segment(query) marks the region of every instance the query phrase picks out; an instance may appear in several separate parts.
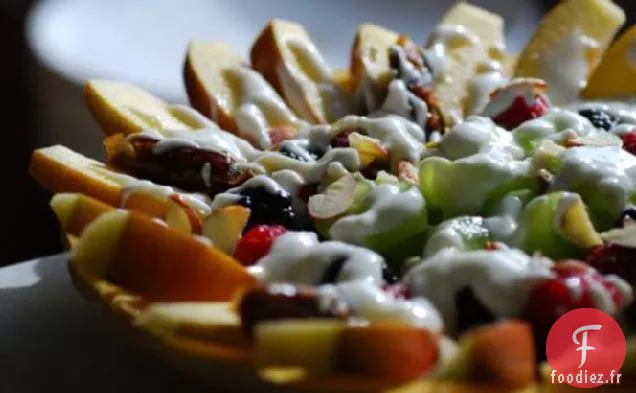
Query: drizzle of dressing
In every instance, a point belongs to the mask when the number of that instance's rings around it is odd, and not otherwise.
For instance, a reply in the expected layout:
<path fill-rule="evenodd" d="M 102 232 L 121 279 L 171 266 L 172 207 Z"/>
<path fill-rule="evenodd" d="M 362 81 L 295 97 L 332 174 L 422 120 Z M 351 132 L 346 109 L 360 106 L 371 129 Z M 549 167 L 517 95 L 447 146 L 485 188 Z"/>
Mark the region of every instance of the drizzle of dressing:
<path fill-rule="evenodd" d="M 340 90 L 331 79 L 331 70 L 314 45 L 290 37 L 286 42 L 287 49 L 291 52 L 291 56 L 297 57 L 299 64 L 294 67 L 281 63 L 278 72 L 285 95 L 289 97 L 288 101 L 295 111 L 300 114 L 303 118 L 310 119 L 314 118 L 311 107 L 323 112 L 323 103 L 327 106 L 325 114 L 321 113 L 322 117 L 330 121 L 337 119 L 347 113 L 349 109 L 344 96 Z M 308 95 L 304 94 L 307 89 L 313 90 Z M 301 71 L 300 64 L 306 65 Z M 305 100 L 309 101 L 306 106 Z"/>
<path fill-rule="evenodd" d="M 332 285 L 325 285 L 318 288 L 319 293 L 328 296 L 334 296 L 346 302 L 354 312 L 355 316 L 366 320 L 372 323 L 388 322 L 393 323 L 403 323 L 418 327 L 425 328 L 435 333 L 443 333 L 443 324 L 441 316 L 430 302 L 423 298 L 408 300 L 397 299 L 369 281 L 365 280 L 356 280 Z"/>
<path fill-rule="evenodd" d="M 546 258 L 529 256 L 519 250 L 513 249 L 462 252 L 455 249 L 444 249 L 434 256 L 423 261 L 408 272 L 403 280 L 409 287 L 414 295 L 427 298 L 439 311 L 447 328 L 454 326 L 456 319 L 455 296 L 457 292 L 467 287 L 472 288 L 476 298 L 497 318 L 513 318 L 521 315 L 531 289 L 537 281 L 553 277 L 550 268 L 553 262 Z"/>
<path fill-rule="evenodd" d="M 450 160 L 455 160 L 473 155 L 473 154 L 484 153 L 495 150 L 509 154 L 511 159 L 521 159 L 524 155 L 524 151 L 515 141 L 511 133 L 496 125 L 490 118 L 474 116 L 470 116 L 462 122 L 455 126 L 450 132 L 446 133 L 438 143 L 437 150 L 430 151 L 430 155 L 436 155 L 441 156 Z"/>
<path fill-rule="evenodd" d="M 594 40 L 584 34 L 582 29 L 578 27 L 571 30 L 552 50 L 545 53 L 541 60 L 540 70 L 542 78 L 552 86 L 548 91 L 548 95 L 553 103 L 557 105 L 563 105 L 574 101 L 578 98 L 580 90 L 584 88 L 587 82 L 589 71 L 589 66 L 586 54 L 587 50 L 598 48 L 598 43 Z"/>
<path fill-rule="evenodd" d="M 260 73 L 244 67 L 238 67 L 227 71 L 241 82 L 241 102 L 234 114 L 241 137 L 251 141 L 257 148 L 264 149 L 271 147 L 269 129 L 273 126 L 285 125 L 299 128 L 306 124 L 295 116 L 282 99 L 266 81 Z"/>
<path fill-rule="evenodd" d="M 337 164 L 341 165 L 349 171 L 354 172 L 360 168 L 360 161 L 359 156 L 356 150 L 352 148 L 335 148 L 326 152 L 319 160 L 312 162 L 305 162 L 294 159 L 275 152 L 263 152 L 254 162 L 261 165 L 269 172 L 273 172 L 287 169 L 295 172 L 304 179 L 306 184 L 316 183 L 322 180 L 327 171 L 330 166 Z"/>
<path fill-rule="evenodd" d="M 389 84 L 386 98 L 380 109 L 372 114 L 371 117 L 381 117 L 389 115 L 394 115 L 408 119 L 415 122 L 422 127 L 426 127 L 429 111 L 426 102 L 408 90 L 405 83 L 399 79 L 395 79 Z"/>
<path fill-rule="evenodd" d="M 185 193 L 173 187 L 158 185 L 147 180 L 140 180 L 128 175 L 122 173 L 118 173 L 99 167 L 94 167 L 95 170 L 108 179 L 122 185 L 122 194 L 120 203 L 122 207 L 126 205 L 127 200 L 131 194 L 136 193 L 146 195 L 159 200 L 166 200 L 176 193 L 189 205 L 203 217 L 208 215 L 211 211 L 209 197 L 203 194 L 193 193 Z"/>
<path fill-rule="evenodd" d="M 561 165 L 559 172 L 555 174 L 549 191 L 563 190 L 579 192 L 590 208 L 594 210 L 602 210 L 617 218 L 625 207 L 629 199 L 636 190 L 636 158 L 619 147 L 595 147 L 581 146 L 567 149 L 560 154 Z"/>
<path fill-rule="evenodd" d="M 490 94 L 496 89 L 504 86 L 509 82 L 509 78 L 503 75 L 501 64 L 493 59 L 480 65 L 478 74 L 468 82 L 467 90 L 468 94 L 466 98 L 466 115 L 476 115 L 481 113 L 486 107 L 490 100 Z"/>
<path fill-rule="evenodd" d="M 331 130 L 331 135 L 335 136 L 344 131 L 351 130 L 361 129 L 370 137 L 381 141 L 384 146 L 389 152 L 392 168 L 396 169 L 401 161 L 408 161 L 414 163 L 418 163 L 424 150 L 425 134 L 424 130 L 416 124 L 406 119 L 396 116 L 390 115 L 379 118 L 373 118 L 353 116 L 346 116 L 334 124 Z"/>
<path fill-rule="evenodd" d="M 438 80 L 446 78 L 445 73 L 448 66 L 448 61 L 449 51 L 455 48 L 469 46 L 473 47 L 482 45 L 480 39 L 463 25 L 438 25 L 430 35 L 424 55 L 428 63 L 431 67 L 434 75 Z"/>
<path fill-rule="evenodd" d="M 139 133 L 131 134 L 129 138 L 147 137 L 158 140 L 153 147 L 153 151 L 157 154 L 179 147 L 193 147 L 218 152 L 227 155 L 240 162 L 254 158 L 259 152 L 248 142 L 230 133 L 219 128 L 216 124 L 205 118 L 192 109 L 182 106 L 173 106 L 172 111 L 182 116 L 188 116 L 197 121 L 196 126 L 201 127 L 190 130 L 173 129 L 175 130 L 163 129 L 148 129 L 144 130 Z"/>
<path fill-rule="evenodd" d="M 227 206 L 237 204 L 241 198 L 242 191 L 251 188 L 257 188 L 261 187 L 271 194 L 288 193 L 273 179 L 264 175 L 259 175 L 251 178 L 239 186 L 228 190 L 215 196 L 210 207 L 213 212 Z"/>
<path fill-rule="evenodd" d="M 382 268 L 384 264 L 384 259 L 376 253 L 366 249 L 335 241 L 319 242 L 317 235 L 311 232 L 288 232 L 276 238 L 269 253 L 248 269 L 254 276 L 266 283 L 278 283 L 285 282 L 299 284 L 315 285 L 319 284 L 334 261 L 341 258 L 346 259 L 336 278 L 336 283 L 357 280 L 367 281 L 378 286 L 382 283 Z"/>
<path fill-rule="evenodd" d="M 419 190 L 415 186 L 401 192 L 399 185 L 389 184 L 382 184 L 373 187 L 369 195 L 371 202 L 370 206 L 364 213 L 346 216 L 336 221 L 330 229 L 330 235 L 332 239 L 346 242 L 350 244 L 361 245 L 367 244 L 369 237 L 394 230 L 411 218 L 420 216 L 425 206 L 425 202 Z"/>

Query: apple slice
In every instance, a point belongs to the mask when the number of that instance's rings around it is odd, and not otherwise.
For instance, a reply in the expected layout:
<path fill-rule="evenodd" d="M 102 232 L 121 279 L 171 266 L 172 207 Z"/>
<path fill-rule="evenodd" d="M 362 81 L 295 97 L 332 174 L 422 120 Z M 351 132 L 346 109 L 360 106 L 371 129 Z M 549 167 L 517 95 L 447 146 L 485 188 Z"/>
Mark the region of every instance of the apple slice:
<path fill-rule="evenodd" d="M 458 2 L 446 12 L 442 18 L 442 24 L 452 26 L 463 26 L 479 38 L 483 46 L 489 50 L 493 48 L 501 52 L 505 43 L 504 28 L 504 21 L 501 16 L 471 4 L 464 2 Z"/>
<path fill-rule="evenodd" d="M 228 255 L 232 255 L 237 244 L 240 239 L 249 219 L 250 214 L 250 210 L 241 206 L 235 205 L 231 205 L 215 211 L 204 219 L 202 235 L 211 240 L 214 246 Z"/>
<path fill-rule="evenodd" d="M 32 155 L 29 170 L 30 175 L 47 189 L 55 193 L 78 193 L 87 195 L 115 207 L 123 207 L 145 213 L 153 217 L 164 218 L 169 210 L 168 197 L 176 193 L 192 206 L 202 210 L 200 198 L 194 194 L 178 192 L 169 187 L 157 185 L 147 181 L 143 181 L 123 173 L 118 172 L 102 163 L 84 156 L 60 145 L 56 145 L 35 150 Z"/>
<path fill-rule="evenodd" d="M 347 173 L 333 183 L 329 185 L 323 193 L 316 194 L 311 196 L 308 201 L 308 208 L 310 216 L 315 219 L 322 220 L 326 220 L 331 219 L 347 212 L 354 202 L 354 198 L 356 189 L 356 181 L 352 173 Z"/>
<path fill-rule="evenodd" d="M 277 93 L 260 74 L 250 69 L 240 56 L 226 43 L 193 41 L 188 48 L 184 69 L 184 79 L 190 102 L 195 109 L 217 122 L 220 127 L 240 136 L 260 148 L 264 149 L 281 140 L 288 139 L 294 136 L 299 128 L 306 124 L 296 117 Z M 276 135 L 275 130 L 285 130 L 285 136 Z"/>
<path fill-rule="evenodd" d="M 441 56 L 443 65 L 435 80 L 435 88 L 436 96 L 443 114 L 446 127 L 451 128 L 464 118 L 467 104 L 468 84 L 477 75 L 479 65 L 488 62 L 495 47 L 499 52 L 495 57 L 500 61 L 503 44 L 503 21 L 500 16 L 478 7 L 462 2 L 458 2 L 445 13 L 436 31 L 429 39 L 427 45 L 430 54 L 435 54 L 428 59 Z"/>
<path fill-rule="evenodd" d="M 309 319 L 305 320 L 289 320 L 264 322 L 257 325 L 254 332 L 256 347 L 256 361 L 258 366 L 262 368 L 279 367 L 294 367 L 301 368 L 306 375 L 317 376 L 323 376 L 333 372 L 335 364 L 337 348 L 342 333 L 345 328 L 345 322 L 337 320 Z"/>
<path fill-rule="evenodd" d="M 93 277 L 102 278 L 150 301 L 182 302 L 187 301 L 230 301 L 237 290 L 253 284 L 254 279 L 238 262 L 214 248 L 196 240 L 192 237 L 156 223 L 145 215 L 131 211 L 115 210 L 104 214 L 87 226 L 79 241 L 70 254 L 70 263 L 79 271 L 84 271 Z"/>
<path fill-rule="evenodd" d="M 334 70 L 332 76 L 332 81 L 339 89 L 347 94 L 353 94 L 354 90 L 353 83 L 353 75 L 349 69 L 340 69 L 338 70 Z"/>
<path fill-rule="evenodd" d="M 392 74 L 389 63 L 389 48 L 398 43 L 399 35 L 398 33 L 373 24 L 363 24 L 358 27 L 354 40 L 351 53 L 352 91 L 358 91 L 361 89 L 370 89 L 370 92 L 363 92 L 365 95 L 372 94 L 373 101 L 378 105 L 383 97 L 382 90 L 384 90 L 392 78 Z M 374 107 L 377 105 L 366 105 Z"/>
<path fill-rule="evenodd" d="M 544 18 L 533 34 L 532 38 L 519 57 L 514 73 L 514 77 L 533 77 L 544 79 L 551 87 L 549 93 L 551 101 L 556 105 L 565 104 L 578 98 L 580 91 L 585 85 L 591 71 L 596 67 L 606 48 L 625 21 L 625 15 L 622 9 L 610 0 L 565 0 L 558 3 Z"/>
<path fill-rule="evenodd" d="M 84 97 L 87 105 L 94 117 L 107 135 L 119 133 L 129 134 L 141 131 L 146 128 L 185 130 L 196 128 L 189 120 L 177 117 L 169 104 L 146 91 L 129 83 L 103 80 L 91 80 L 84 86 Z"/>
<path fill-rule="evenodd" d="M 80 236 L 86 226 L 101 215 L 114 209 L 114 207 L 92 198 L 81 194 L 71 193 L 59 193 L 54 196 L 50 203 L 52 209 L 55 213 L 61 226 L 62 231 L 67 234 L 75 236 Z"/>
<path fill-rule="evenodd" d="M 401 383 L 413 380 L 424 375 L 435 367 L 439 354 L 438 339 L 427 330 L 406 325 L 394 324 L 378 324 L 367 326 L 348 326 L 342 333 L 338 342 L 336 357 L 336 371 L 344 373 L 389 381 L 393 383 Z"/>
<path fill-rule="evenodd" d="M 239 319 L 230 302 L 176 302 L 174 303 L 151 303 L 144 307 L 135 318 L 133 322 L 134 325 L 152 333 L 160 335 L 177 335 L 207 341 L 215 341 L 222 345 L 245 348 L 249 348 L 251 344 L 249 338 L 241 331 Z"/>
<path fill-rule="evenodd" d="M 454 357 L 444 364 L 438 375 L 442 379 L 464 381 L 477 381 L 510 388 L 519 388 L 529 385 L 534 381 L 535 371 L 535 356 L 534 343 L 531 326 L 523 322 L 513 321 L 505 321 L 494 324 L 479 327 L 465 334 L 460 338 L 458 351 Z"/>
<path fill-rule="evenodd" d="M 332 71 L 310 38 L 303 26 L 289 21 L 274 19 L 268 23 L 251 48 L 250 57 L 253 68 L 261 73 L 282 96 L 296 113 L 302 118 L 312 123 L 325 123 L 333 121 L 348 113 L 346 98 L 344 94 L 332 80 Z"/>
<path fill-rule="evenodd" d="M 617 97 L 626 97 L 636 95 L 636 50 L 634 44 L 636 41 L 636 24 L 627 30 L 604 54 L 598 66 L 591 74 L 586 87 L 582 93 L 583 97 L 587 99 L 593 99 Z"/>

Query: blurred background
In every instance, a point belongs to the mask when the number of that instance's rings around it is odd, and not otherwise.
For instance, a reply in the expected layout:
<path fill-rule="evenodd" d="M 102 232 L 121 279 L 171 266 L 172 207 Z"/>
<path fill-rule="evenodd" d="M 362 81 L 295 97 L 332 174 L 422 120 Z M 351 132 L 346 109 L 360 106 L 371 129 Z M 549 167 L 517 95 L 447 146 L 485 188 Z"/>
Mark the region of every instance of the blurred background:
<path fill-rule="evenodd" d="M 276 17 L 294 20 L 304 24 L 334 69 L 348 66 L 348 54 L 355 28 L 362 22 L 373 22 L 410 35 L 416 42 L 424 42 L 427 35 L 453 0 L 121 0 L 0 0 L 0 42 L 3 54 L 0 63 L 0 123 L 5 136 L 0 161 L 0 167 L 8 180 L 4 197 L 0 242 L 0 266 L 62 250 L 56 222 L 48 207 L 50 196 L 28 177 L 27 170 L 30 153 L 35 148 L 52 144 L 64 144 L 84 154 L 102 159 L 101 134 L 84 107 L 81 96 L 82 84 L 89 78 L 121 79 L 134 83 L 171 102 L 186 103 L 186 98 L 181 78 L 182 59 L 188 41 L 195 38 L 227 41 L 247 54 L 252 41 L 269 19 Z M 543 13 L 558 0 L 472 0 L 505 17 L 509 48 L 514 52 L 521 49 Z M 634 0 L 618 0 L 633 20 L 635 6 Z"/>

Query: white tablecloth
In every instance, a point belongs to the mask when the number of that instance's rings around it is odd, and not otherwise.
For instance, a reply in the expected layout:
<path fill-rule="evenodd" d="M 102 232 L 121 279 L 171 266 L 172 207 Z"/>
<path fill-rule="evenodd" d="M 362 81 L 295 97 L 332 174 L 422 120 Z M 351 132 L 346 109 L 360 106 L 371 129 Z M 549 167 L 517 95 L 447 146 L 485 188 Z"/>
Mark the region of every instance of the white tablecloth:
<path fill-rule="evenodd" d="M 160 362 L 132 348 L 102 324 L 103 320 L 96 307 L 83 301 L 74 290 L 67 272 L 65 254 L 43 258 L 0 269 L 0 393 L 21 393 L 60 392 L 70 393 L 179 392 L 195 392 L 212 391 L 187 380 Z"/>

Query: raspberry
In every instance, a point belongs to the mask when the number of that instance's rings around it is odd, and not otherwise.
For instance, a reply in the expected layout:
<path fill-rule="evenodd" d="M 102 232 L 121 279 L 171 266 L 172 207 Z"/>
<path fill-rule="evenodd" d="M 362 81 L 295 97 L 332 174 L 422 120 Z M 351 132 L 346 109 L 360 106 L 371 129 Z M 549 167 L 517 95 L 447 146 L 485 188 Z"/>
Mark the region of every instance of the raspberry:
<path fill-rule="evenodd" d="M 630 153 L 634 155 L 636 155 L 636 131 L 632 131 L 627 133 L 622 136 L 623 145 L 623 149 Z"/>
<path fill-rule="evenodd" d="M 356 131 L 357 132 L 359 130 L 351 130 L 349 131 L 345 131 L 339 134 L 332 138 L 331 143 L 331 147 L 336 148 L 340 147 L 341 148 L 345 148 L 350 147 L 349 136 L 352 132 Z"/>
<path fill-rule="evenodd" d="M 617 275 L 625 280 L 633 286 L 636 285 L 636 264 L 633 263 L 636 259 L 636 249 L 626 247 L 616 244 L 609 243 L 593 248 L 586 258 L 586 262 L 603 274 L 612 274 Z"/>
<path fill-rule="evenodd" d="M 250 229 L 239 241 L 234 252 L 234 257 L 245 266 L 249 266 L 252 265 L 267 254 L 271 248 L 273 241 L 279 236 L 286 232 L 286 228 L 276 225 L 277 226 L 257 225 Z"/>
<path fill-rule="evenodd" d="M 515 128 L 525 121 L 542 116 L 547 111 L 550 106 L 549 101 L 545 95 L 541 94 L 537 94 L 535 97 L 534 103 L 531 104 L 526 101 L 525 97 L 521 96 L 516 96 L 513 100 L 511 105 L 505 110 L 492 118 L 496 124 L 506 129 L 511 130 Z"/>
<path fill-rule="evenodd" d="M 556 276 L 539 282 L 530 291 L 527 303 L 523 312 L 523 318 L 532 324 L 537 341 L 538 356 L 544 357 L 545 340 L 550 329 L 557 319 L 569 311 L 580 308 L 600 308 L 596 300 L 600 284 L 607 292 L 617 309 L 624 307 L 627 300 L 620 286 L 613 280 L 606 279 L 602 274 L 592 267 L 581 261 L 575 260 L 566 260 L 556 264 L 552 269 Z"/>
<path fill-rule="evenodd" d="M 531 289 L 523 314 L 523 319 L 529 322 L 533 327 L 536 341 L 537 355 L 539 359 L 545 359 L 545 344 L 549 331 L 556 320 L 569 311 L 580 308 L 598 308 L 592 293 L 592 285 L 601 284 L 612 297 L 616 305 L 623 306 L 623 296 L 615 283 L 605 279 L 598 271 L 581 261 L 575 260 L 568 260 L 557 263 L 552 269 L 556 276 L 539 282 Z"/>

